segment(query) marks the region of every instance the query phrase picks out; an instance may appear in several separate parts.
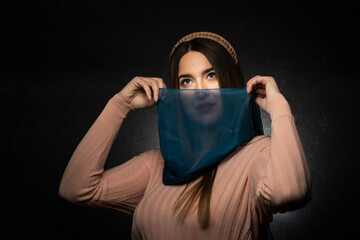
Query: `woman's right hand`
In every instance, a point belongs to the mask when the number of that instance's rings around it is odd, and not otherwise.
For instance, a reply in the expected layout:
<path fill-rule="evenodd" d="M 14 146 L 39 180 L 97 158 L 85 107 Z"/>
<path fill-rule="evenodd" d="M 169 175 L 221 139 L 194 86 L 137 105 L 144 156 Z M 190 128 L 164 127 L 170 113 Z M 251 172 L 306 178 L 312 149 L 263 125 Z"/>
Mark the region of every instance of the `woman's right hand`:
<path fill-rule="evenodd" d="M 159 94 L 159 88 L 166 88 L 165 84 L 161 78 L 139 77 L 139 76 L 132 79 L 118 94 L 134 109 L 138 109 L 149 108 L 155 105 L 158 100 Z M 151 96 L 153 92 L 153 97 Z"/>

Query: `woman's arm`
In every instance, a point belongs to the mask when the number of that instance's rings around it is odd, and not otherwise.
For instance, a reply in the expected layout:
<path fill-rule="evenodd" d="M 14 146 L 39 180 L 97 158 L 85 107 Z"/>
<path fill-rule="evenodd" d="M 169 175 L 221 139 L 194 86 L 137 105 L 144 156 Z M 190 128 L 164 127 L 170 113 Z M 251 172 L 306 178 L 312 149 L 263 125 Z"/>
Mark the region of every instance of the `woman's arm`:
<path fill-rule="evenodd" d="M 280 92 L 276 88 L 272 94 L 266 94 L 264 98 L 258 100 L 260 106 L 269 113 L 272 121 L 270 143 L 262 149 L 261 154 L 254 164 L 252 171 L 252 178 L 257 198 L 264 207 L 274 213 L 287 211 L 303 207 L 311 198 L 311 181 L 310 172 L 296 128 L 294 120 L 288 103 Z M 273 86 L 268 85 L 259 86 L 264 91 L 271 89 Z M 272 79 L 268 79 L 271 85 L 275 83 Z"/>
<path fill-rule="evenodd" d="M 123 90 L 112 98 L 82 140 L 71 157 L 60 183 L 59 192 L 60 196 L 69 201 L 80 204 L 97 207 L 112 208 L 131 213 L 141 198 L 146 188 L 150 176 L 148 161 L 149 152 L 142 154 L 119 166 L 105 171 L 103 168 L 112 145 L 127 114 L 130 110 L 153 106 L 156 102 L 152 99 L 146 99 L 144 88 L 150 86 L 145 84 L 145 80 L 151 83 L 156 80 L 148 78 L 134 78 Z M 131 90 L 133 94 L 124 95 Z M 140 82 L 139 87 L 135 85 Z M 152 88 L 156 88 L 153 83 Z"/>
<path fill-rule="evenodd" d="M 120 168 L 115 168 L 104 172 L 104 165 L 111 147 L 116 137 L 120 127 L 127 113 L 130 111 L 131 107 L 122 100 L 118 94 L 110 100 L 100 115 L 89 130 L 80 143 L 73 154 L 67 166 L 60 183 L 59 192 L 60 196 L 69 201 L 74 203 L 91 206 L 105 204 L 106 200 L 119 201 L 110 196 L 115 192 L 118 192 L 122 185 L 118 180 L 123 180 L 125 182 L 127 178 L 134 177 L 134 184 L 142 186 L 143 189 L 138 189 L 138 192 L 132 192 L 128 194 L 139 196 L 145 189 L 148 176 L 148 171 L 144 166 L 142 158 L 138 157 L 126 163 Z M 138 166 L 139 172 L 131 171 Z M 136 176 L 140 174 L 141 178 L 136 178 Z M 109 201 L 109 206 L 114 204 Z M 132 176 L 127 173 L 133 172 Z"/>

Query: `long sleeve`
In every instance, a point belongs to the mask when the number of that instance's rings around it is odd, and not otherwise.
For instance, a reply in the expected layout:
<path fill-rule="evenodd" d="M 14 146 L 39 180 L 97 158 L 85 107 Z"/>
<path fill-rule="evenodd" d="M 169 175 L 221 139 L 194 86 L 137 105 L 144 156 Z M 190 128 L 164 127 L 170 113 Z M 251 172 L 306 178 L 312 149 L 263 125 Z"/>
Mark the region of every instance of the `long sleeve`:
<path fill-rule="evenodd" d="M 82 205 L 119 210 L 131 214 L 144 193 L 149 179 L 149 168 L 146 162 L 146 153 L 140 155 L 117 167 L 104 171 L 103 168 L 113 143 L 117 135 L 122 123 L 131 107 L 124 102 L 118 94 L 111 98 L 102 112 L 91 127 L 77 147 L 70 160 L 62 177 L 59 189 L 59 195 L 68 201 Z"/>
<path fill-rule="evenodd" d="M 263 207 L 272 213 L 290 211 L 302 207 L 310 201 L 311 197 L 311 179 L 309 169 L 295 125 L 294 118 L 291 113 L 290 107 L 285 99 L 280 93 L 268 100 L 267 104 L 272 122 L 271 127 L 271 134 L 270 143 L 261 150 L 260 156 L 255 163 L 252 170 L 253 185 L 255 191 L 255 195 Z"/>

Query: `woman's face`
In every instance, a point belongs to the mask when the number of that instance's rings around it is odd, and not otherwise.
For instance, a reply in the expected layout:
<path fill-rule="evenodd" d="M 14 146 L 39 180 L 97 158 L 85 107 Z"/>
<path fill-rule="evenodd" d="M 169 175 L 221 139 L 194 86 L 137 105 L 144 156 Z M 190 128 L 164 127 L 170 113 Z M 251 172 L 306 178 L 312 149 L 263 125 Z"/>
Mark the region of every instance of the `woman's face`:
<path fill-rule="evenodd" d="M 217 77 L 214 69 L 204 54 L 196 51 L 189 51 L 179 60 L 178 78 L 180 89 L 187 89 L 181 92 L 181 100 L 186 113 L 190 118 L 201 124 L 213 124 L 218 120 L 222 112 L 222 103 L 220 93 L 217 89 L 220 87 L 219 80 Z"/>

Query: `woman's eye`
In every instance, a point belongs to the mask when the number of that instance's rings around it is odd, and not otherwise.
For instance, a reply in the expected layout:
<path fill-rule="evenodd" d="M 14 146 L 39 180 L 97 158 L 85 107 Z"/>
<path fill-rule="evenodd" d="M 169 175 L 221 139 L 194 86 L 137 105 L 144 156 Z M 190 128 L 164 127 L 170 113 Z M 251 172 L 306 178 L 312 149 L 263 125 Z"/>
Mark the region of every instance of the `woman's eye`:
<path fill-rule="evenodd" d="M 208 78 L 216 78 L 216 76 L 215 72 L 211 72 L 208 74 Z"/>
<path fill-rule="evenodd" d="M 190 79 L 185 79 L 181 81 L 181 84 L 184 85 L 188 85 L 192 82 L 191 81 Z"/>

